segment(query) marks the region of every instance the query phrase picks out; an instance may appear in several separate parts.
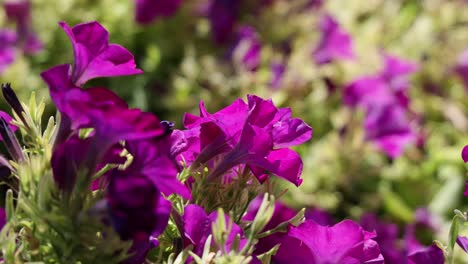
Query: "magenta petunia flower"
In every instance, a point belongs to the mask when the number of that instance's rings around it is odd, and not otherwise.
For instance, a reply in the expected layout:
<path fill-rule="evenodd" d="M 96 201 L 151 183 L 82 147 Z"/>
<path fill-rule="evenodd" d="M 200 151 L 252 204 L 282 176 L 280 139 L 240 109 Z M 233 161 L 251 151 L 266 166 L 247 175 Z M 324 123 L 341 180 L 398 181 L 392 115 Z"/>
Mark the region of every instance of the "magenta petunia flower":
<path fill-rule="evenodd" d="M 8 66 L 14 62 L 16 55 L 15 44 L 17 40 L 17 34 L 13 31 L 7 29 L 3 29 L 1 30 L 0 31 L 0 74 L 4 71 L 5 71 Z"/>
<path fill-rule="evenodd" d="M 147 24 L 153 22 L 156 18 L 161 17 L 167 17 L 173 15 L 179 8 L 183 0 L 136 0 L 135 15 L 136 21 L 141 24 Z"/>
<path fill-rule="evenodd" d="M 380 73 L 373 76 L 366 76 L 358 78 L 346 86 L 344 90 L 343 99 L 344 103 L 352 107 L 360 107 L 364 109 L 365 113 L 365 121 L 366 139 L 375 143 L 377 147 L 393 158 L 400 156 L 408 145 L 415 144 L 419 137 L 412 127 L 411 121 L 408 117 L 408 111 L 409 99 L 406 93 L 409 86 L 408 76 L 419 68 L 416 64 L 385 53 L 383 53 L 384 66 Z"/>
<path fill-rule="evenodd" d="M 170 138 L 165 137 L 149 141 L 140 140 L 136 141 L 131 141 L 126 144 L 126 148 L 133 157 L 133 161 L 129 167 L 124 171 L 129 171 L 135 174 L 143 175 L 151 181 L 153 185 L 157 187 L 164 195 L 168 196 L 171 194 L 176 193 L 187 199 L 190 199 L 191 195 L 187 187 L 177 180 L 178 169 L 177 165 L 171 156 L 170 149 Z"/>
<path fill-rule="evenodd" d="M 413 252 L 408 255 L 408 264 L 424 264 L 428 263 L 435 264 L 444 264 L 445 262 L 445 258 L 443 252 L 440 248 L 435 245 L 431 245 L 431 246 Z"/>
<path fill-rule="evenodd" d="M 380 221 L 376 215 L 371 213 L 366 213 L 368 214 L 363 215 L 360 221 L 363 228 L 368 231 L 375 230 L 378 236 L 374 240 L 378 243 L 382 254 L 387 264 L 388 263 L 404 263 L 406 257 L 404 248 L 399 247 L 399 229 L 397 225 L 392 223 L 388 223 Z"/>
<path fill-rule="evenodd" d="M 48 85 L 52 99 L 61 113 L 69 118 L 72 123 L 72 129 L 87 128 L 95 128 L 95 137 L 99 139 L 100 148 L 106 149 L 121 140 L 129 140 L 149 138 L 158 136 L 164 134 L 165 129 L 160 123 L 156 116 L 150 113 L 143 112 L 138 109 L 129 109 L 126 103 L 113 92 L 104 88 L 96 88 L 82 89 L 73 85 L 68 74 L 69 65 L 59 65 L 44 72 L 40 75 Z"/>
<path fill-rule="evenodd" d="M 144 260 L 147 253 L 152 246 L 151 238 L 157 238 L 164 230 L 167 225 L 172 207 L 170 202 L 163 198 L 162 194 L 148 178 L 137 173 L 133 174 L 130 170 L 123 173 L 114 170 L 115 174 L 111 174 L 109 178 L 109 185 L 107 189 L 106 199 L 109 209 L 112 224 L 123 240 L 133 240 L 133 247 L 130 252 L 136 254 L 131 257 L 131 263 L 140 263 Z"/>
<path fill-rule="evenodd" d="M 411 263 L 415 264 L 432 263 L 443 264 L 443 251 L 434 245 L 430 246 L 425 246 L 419 242 L 416 236 L 416 233 L 426 230 L 432 233 L 438 228 L 434 221 L 434 219 L 425 208 L 418 208 L 415 213 L 415 221 L 412 223 L 406 226 L 402 237 L 400 237 L 400 230 L 396 224 L 383 222 L 374 214 L 369 213 L 364 215 L 361 219 L 361 224 L 365 230 L 375 230 L 377 233 L 375 240 L 379 245 L 382 254 L 387 264 L 388 263 Z M 424 261 L 424 258 L 431 254 L 434 258 L 434 262 L 430 262 Z"/>
<path fill-rule="evenodd" d="M 273 63 L 270 65 L 271 77 L 272 75 L 270 82 L 270 87 L 272 90 L 276 90 L 280 88 L 283 82 L 284 75 L 286 71 L 286 65 L 283 63 Z"/>
<path fill-rule="evenodd" d="M 317 64 L 326 64 L 338 59 L 354 59 L 355 56 L 353 51 L 352 42 L 351 36 L 347 33 L 331 15 L 325 15 L 320 22 L 320 28 L 322 35 L 320 40 L 317 46 L 313 52 L 313 58 Z"/>
<path fill-rule="evenodd" d="M 89 80 L 100 77 L 122 76 L 126 75 L 141 74 L 141 70 L 136 68 L 136 66 L 133 55 L 125 48 L 117 44 L 109 44 L 109 33 L 104 27 L 97 22 L 92 22 L 80 24 L 71 28 L 64 22 L 58 23 L 63 29 L 72 43 L 74 54 L 74 61 L 71 73 L 71 80 L 74 85 L 81 86 Z"/>
<path fill-rule="evenodd" d="M 184 247 L 191 245 L 194 247 L 192 251 L 198 255 L 201 255 L 204 246 L 208 236 L 212 234 L 212 225 L 218 218 L 218 213 L 214 212 L 207 214 L 203 208 L 194 204 L 190 204 L 185 207 L 183 217 L 183 230 L 180 230 L 184 240 Z M 229 252 L 232 243 L 237 235 L 241 237 L 240 244 L 241 249 L 247 241 L 241 228 L 237 224 L 233 223 L 229 224 L 230 218 L 225 214 L 226 226 L 231 226 L 225 246 L 226 252 Z"/>
<path fill-rule="evenodd" d="M 305 212 L 305 219 L 308 220 L 312 220 L 318 224 L 319 224 L 323 226 L 328 226 L 333 225 L 336 223 L 328 212 L 322 209 L 318 208 L 308 208 Z"/>
<path fill-rule="evenodd" d="M 412 129 L 404 108 L 394 104 L 385 104 L 383 105 L 374 105 L 366 110 L 365 124 L 364 125 L 366 133 L 366 139 L 375 143 L 379 149 L 383 151 L 392 158 L 396 158 L 402 154 L 407 146 L 415 143 L 417 139 L 417 134 Z"/>
<path fill-rule="evenodd" d="M 415 72 L 420 68 L 416 63 L 409 61 L 403 59 L 393 55 L 385 53 L 382 54 L 384 61 L 384 67 L 380 75 L 380 76 L 395 92 L 405 90 L 409 87 L 409 83 L 408 76 Z"/>
<path fill-rule="evenodd" d="M 253 71 L 257 70 L 260 64 L 261 56 L 261 48 L 262 48 L 259 37 L 255 29 L 249 26 L 244 26 L 238 29 L 235 43 L 234 44 L 231 52 L 231 56 L 234 56 L 234 59 L 238 59 L 240 63 L 246 70 Z"/>
<path fill-rule="evenodd" d="M 376 234 L 365 231 L 357 224 L 350 220 L 345 220 L 333 226 L 322 226 L 310 220 L 308 220 L 296 227 L 291 227 L 287 235 L 283 239 L 280 247 L 277 253 L 273 258 L 273 263 L 308 263 L 312 264 L 331 263 L 351 264 L 360 263 L 384 263 L 384 260 L 380 252 L 378 244 L 372 239 L 376 237 Z"/>
<path fill-rule="evenodd" d="M 461 155 L 463 160 L 465 161 L 463 162 L 468 162 L 468 145 L 463 148 L 462 153 Z"/>
<path fill-rule="evenodd" d="M 359 106 L 365 108 L 372 104 L 381 105 L 379 104 L 394 103 L 407 107 L 409 100 L 407 97 L 406 92 L 409 86 L 409 82 L 408 77 L 418 69 L 418 65 L 412 62 L 404 60 L 395 56 L 386 53 L 382 53 L 382 57 L 384 61 L 384 66 L 380 73 L 374 75 L 361 77 L 353 81 L 344 88 L 344 103 L 353 107 Z"/>
<path fill-rule="evenodd" d="M 72 137 L 56 147 L 52 155 L 51 164 L 54 180 L 61 191 L 62 190 L 66 192 L 71 192 L 75 185 L 80 170 L 87 171 L 88 174 L 92 174 L 94 170 L 95 161 L 91 161 L 87 160 L 87 155 L 89 152 L 90 144 L 90 140 L 82 140 L 77 137 Z M 89 177 L 86 174 L 82 176 Z"/>
<path fill-rule="evenodd" d="M 154 138 L 165 134 L 165 128 L 153 114 L 143 112 L 138 109 L 129 109 L 125 102 L 114 93 L 104 88 L 95 88 L 83 89 L 73 85 L 68 74 L 70 65 L 60 65 L 42 73 L 43 80 L 48 84 L 51 96 L 62 116 L 58 138 L 52 160 L 52 165 L 56 182 L 63 190 L 71 190 L 74 184 L 77 168 L 86 168 L 89 177 L 113 146 L 123 140 L 130 141 Z M 73 139 L 81 128 L 94 128 L 91 136 L 85 140 Z M 152 155 L 141 155 L 140 157 L 149 159 L 154 158 L 154 161 L 164 161 L 164 157 L 158 160 L 159 151 L 146 148 Z M 68 150 L 77 149 L 72 153 Z M 157 187 L 165 190 L 162 185 Z M 174 171 L 167 170 L 168 174 Z M 164 164 L 168 164 L 166 159 Z"/>
<path fill-rule="evenodd" d="M 187 151 L 182 153 L 183 159 L 194 166 L 204 163 L 219 155 L 224 155 L 216 167 L 210 171 L 210 177 L 215 178 L 219 177 L 233 168 L 245 164 L 262 183 L 268 177 L 267 171 L 285 179 L 297 185 L 301 183 L 300 175 L 302 170 L 302 161 L 298 154 L 287 147 L 301 144 L 312 137 L 312 128 L 299 119 L 291 117 L 291 110 L 287 108 L 276 108 L 272 102 L 253 95 L 248 95 L 248 104 L 239 99 L 229 106 L 213 114 L 208 113 L 201 102 L 200 107 L 200 116 L 185 114 L 184 123 L 186 129 L 187 138 L 193 138 L 192 145 L 187 147 Z M 195 139 L 197 134 L 200 140 Z"/>

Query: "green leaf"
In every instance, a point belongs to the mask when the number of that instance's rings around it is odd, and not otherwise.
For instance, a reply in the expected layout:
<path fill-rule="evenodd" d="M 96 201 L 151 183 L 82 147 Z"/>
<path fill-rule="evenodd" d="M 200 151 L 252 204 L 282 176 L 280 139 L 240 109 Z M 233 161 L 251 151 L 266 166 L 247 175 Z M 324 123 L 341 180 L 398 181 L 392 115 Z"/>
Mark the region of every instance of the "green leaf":
<path fill-rule="evenodd" d="M 15 209 L 14 211 L 13 195 L 13 191 L 10 189 L 9 189 L 6 194 L 5 207 L 8 222 L 9 221 L 14 217 Z"/>
<path fill-rule="evenodd" d="M 459 216 L 457 215 L 456 214 L 453 218 L 449 233 L 449 247 L 450 251 L 453 251 L 456 241 L 459 231 L 459 224 L 460 226 Z"/>
<path fill-rule="evenodd" d="M 407 223 L 411 222 L 414 218 L 413 214 L 413 210 L 409 207 L 403 199 L 391 190 L 388 184 L 386 184 L 381 186 L 380 191 L 382 195 L 385 207 L 388 212 L 394 216 L 402 220 Z"/>

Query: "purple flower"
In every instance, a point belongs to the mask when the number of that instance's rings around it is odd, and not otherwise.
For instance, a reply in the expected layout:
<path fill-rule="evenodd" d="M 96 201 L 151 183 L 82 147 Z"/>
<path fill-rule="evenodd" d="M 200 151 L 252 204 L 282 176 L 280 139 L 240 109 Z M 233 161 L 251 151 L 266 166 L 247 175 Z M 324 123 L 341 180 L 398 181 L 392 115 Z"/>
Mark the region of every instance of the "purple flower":
<path fill-rule="evenodd" d="M 4 6 L 8 20 L 16 23 L 18 39 L 18 41 L 21 46 L 26 54 L 34 54 L 40 52 L 43 48 L 43 43 L 39 39 L 33 30 L 32 26 L 31 13 L 31 5 L 29 0 L 21 0 L 17 1 L 5 1 Z"/>
<path fill-rule="evenodd" d="M 386 223 L 379 220 L 375 214 L 368 213 L 363 215 L 360 222 L 364 229 L 368 231 L 375 230 L 377 234 L 375 240 L 379 245 L 382 254 L 387 264 L 388 263 L 404 263 L 405 258 L 406 258 L 405 254 L 404 249 L 398 246 L 399 242 L 399 229 L 397 225 L 392 223 Z"/>
<path fill-rule="evenodd" d="M 396 92 L 406 90 L 409 86 L 408 76 L 413 73 L 417 71 L 419 67 L 416 63 L 402 59 L 393 55 L 388 54 L 383 52 L 382 57 L 383 55 L 385 65 L 384 68 L 380 74 L 380 76 L 392 89 L 392 90 Z"/>
<path fill-rule="evenodd" d="M 365 121 L 366 139 L 375 143 L 379 149 L 383 151 L 393 159 L 401 155 L 406 147 L 417 142 L 418 136 L 412 127 L 409 119 L 407 116 L 409 100 L 405 92 L 409 86 L 408 76 L 419 68 L 417 65 L 411 62 L 403 60 L 391 55 L 383 53 L 383 57 L 385 65 L 381 72 L 374 76 L 365 76 L 357 79 L 346 86 L 344 90 L 343 99 L 344 103 L 352 107 L 362 107 L 365 112 Z"/>
<path fill-rule="evenodd" d="M 282 223 L 288 221 L 296 215 L 296 212 L 292 209 L 279 202 L 276 202 L 274 212 L 270 220 L 261 232 L 264 232 L 275 228 Z M 281 242 L 282 238 L 287 234 L 285 233 L 278 232 L 262 238 L 260 238 L 255 248 L 255 254 L 258 255 L 262 254 L 268 251 Z M 255 218 L 262 202 L 262 197 L 259 196 L 252 201 L 249 206 L 246 215 L 241 220 L 248 221 L 253 221 Z"/>
<path fill-rule="evenodd" d="M 77 25 L 71 28 L 64 22 L 59 23 L 69 38 L 72 43 L 74 54 L 74 62 L 71 74 L 71 80 L 74 85 L 81 86 L 89 80 L 94 78 L 101 77 L 122 76 L 126 75 L 141 74 L 141 70 L 136 68 L 136 66 L 133 55 L 123 47 L 117 44 L 109 44 L 109 32 L 96 21 Z"/>
<path fill-rule="evenodd" d="M 445 258 L 443 252 L 440 248 L 435 245 L 430 245 L 432 246 L 415 251 L 408 255 L 408 264 L 424 264 L 428 263 L 435 264 L 441 264 L 445 263 Z"/>
<path fill-rule="evenodd" d="M 153 138 L 165 134 L 165 129 L 153 114 L 143 112 L 138 109 L 129 109 L 125 102 L 109 90 L 102 88 L 81 89 L 73 85 L 68 74 L 70 65 L 60 65 L 40 74 L 49 86 L 51 96 L 62 116 L 61 130 L 60 140 L 56 146 L 52 160 L 52 165 L 56 181 L 63 190 L 71 190 L 75 181 L 77 168 L 86 169 L 88 178 L 95 170 L 100 161 L 104 159 L 112 146 L 123 140 L 127 141 Z M 73 139 L 81 128 L 94 128 L 91 137 L 84 140 Z M 76 149 L 75 154 L 69 152 L 69 149 Z M 146 156 L 156 158 L 156 151 L 153 156 Z"/>
<path fill-rule="evenodd" d="M 407 146 L 415 143 L 417 139 L 417 135 L 412 129 L 404 108 L 394 104 L 383 104 L 381 105 L 374 105 L 368 108 L 366 112 L 365 122 L 364 126 L 366 131 L 366 139 L 375 143 L 379 149 L 380 149 L 393 159 L 401 155 Z"/>
<path fill-rule="evenodd" d="M 291 227 L 287 235 L 283 239 L 280 247 L 277 253 L 273 258 L 274 263 L 309 263 L 313 264 L 324 263 L 339 263 L 343 264 L 366 263 L 384 263 L 384 260 L 380 252 L 378 244 L 373 239 L 377 234 L 364 231 L 358 224 L 350 220 L 345 220 L 333 226 L 322 226 L 310 220 L 308 220 L 296 227 Z"/>
<path fill-rule="evenodd" d="M 455 71 L 459 76 L 461 78 L 466 89 L 468 89 L 468 49 L 464 51 L 463 51 L 461 55 L 459 56 L 457 64 L 454 69 Z"/>
<path fill-rule="evenodd" d="M 164 137 L 162 138 L 149 141 L 140 140 L 136 141 L 131 141 L 126 144 L 126 148 L 133 157 L 133 161 L 125 171 L 129 171 L 135 174 L 143 175 L 151 181 L 153 185 L 157 187 L 164 195 L 168 196 L 171 194 L 176 193 L 187 199 L 190 199 L 191 195 L 187 187 L 177 180 L 178 167 L 170 153 L 170 138 Z"/>
<path fill-rule="evenodd" d="M 310 208 L 306 210 L 305 215 L 305 219 L 308 220 L 312 220 L 318 224 L 322 225 L 323 226 L 329 226 L 335 224 L 335 222 L 329 213 L 321 209 L 317 208 Z"/>
<path fill-rule="evenodd" d="M 326 64 L 338 59 L 353 59 L 355 55 L 354 54 L 352 46 L 352 40 L 349 34 L 344 31 L 336 20 L 330 15 L 325 15 L 320 22 L 320 29 L 322 33 L 322 36 L 317 47 L 315 49 L 313 53 L 313 58 L 317 64 Z"/>
<path fill-rule="evenodd" d="M 17 40 L 17 34 L 13 31 L 7 29 L 4 29 L 0 30 L 0 74 L 11 64 L 14 62 L 16 56 L 15 45 L 15 44 Z"/>
<path fill-rule="evenodd" d="M 167 17 L 173 15 L 179 8 L 183 0 L 136 0 L 136 5 L 135 9 L 136 15 L 136 21 L 141 24 L 147 24 L 152 22 L 158 17 Z"/>
<path fill-rule="evenodd" d="M 225 43 L 231 38 L 239 11 L 241 2 L 241 0 L 212 0 L 208 8 L 208 17 L 210 21 L 211 25 L 211 29 L 214 40 L 218 43 Z"/>
<path fill-rule="evenodd" d="M 468 162 L 468 145 L 464 147 L 462 151 L 462 159 L 463 159 L 465 163 Z"/>
<path fill-rule="evenodd" d="M 240 63 L 246 70 L 253 71 L 257 70 L 260 64 L 261 54 L 261 44 L 257 32 L 252 27 L 248 26 L 244 26 L 238 29 L 237 38 L 233 46 L 231 55 L 240 62 Z"/>
<path fill-rule="evenodd" d="M 212 224 L 218 219 L 218 212 L 213 212 L 209 214 L 206 213 L 203 208 L 197 205 L 192 204 L 185 207 L 183 217 L 183 226 L 181 231 L 184 241 L 184 246 L 193 245 L 194 247 L 192 251 L 198 255 L 201 255 L 205 243 L 208 236 L 212 234 Z M 232 226 L 225 245 L 217 245 L 220 246 L 226 246 L 226 251 L 229 252 L 232 243 L 238 234 L 241 238 L 240 243 L 240 249 L 247 243 L 242 230 L 237 224 L 233 223 L 229 224 L 229 217 L 225 214 L 226 226 Z"/>
<path fill-rule="evenodd" d="M 188 137 L 193 139 L 191 144 L 187 147 L 187 151 L 181 154 L 185 161 L 190 161 L 190 158 L 196 156 L 196 159 L 192 162 L 192 166 L 196 166 L 206 163 L 213 158 L 221 154 L 225 155 L 210 173 L 210 179 L 219 177 L 234 167 L 245 164 L 262 183 L 269 176 L 265 173 L 268 171 L 297 185 L 301 183 L 300 175 L 302 170 L 302 161 L 297 153 L 287 147 L 300 144 L 310 139 L 313 130 L 300 119 L 291 117 L 291 110 L 287 108 L 276 108 L 271 101 L 252 95 L 248 95 L 248 104 L 239 99 L 229 106 L 213 114 L 208 113 L 201 102 L 200 107 L 200 116 L 186 114 L 184 118 L 184 126 L 189 129 L 186 133 Z"/>
<path fill-rule="evenodd" d="M 52 99 L 61 113 L 69 118 L 72 123 L 72 129 L 87 128 L 95 128 L 95 137 L 99 138 L 99 142 L 100 148 L 108 147 L 121 140 L 129 140 L 149 138 L 159 136 L 165 133 L 165 129 L 160 123 L 156 116 L 152 114 L 144 112 L 138 109 L 129 109 L 125 102 L 114 93 L 107 89 L 103 88 L 96 88 L 82 89 L 73 85 L 68 74 L 69 65 L 59 65 L 44 72 L 40 75 L 48 85 Z"/>
<path fill-rule="evenodd" d="M 416 231 L 423 231 L 423 228 L 427 229 L 431 232 L 435 231 L 437 227 L 434 222 L 433 218 L 425 208 L 417 208 L 415 215 L 415 222 L 406 226 L 403 236 L 400 239 L 400 230 L 396 224 L 380 221 L 376 215 L 369 213 L 364 215 L 361 219 L 361 223 L 365 230 L 375 230 L 378 235 L 375 239 L 379 246 L 386 263 L 410 263 L 417 264 L 428 263 L 427 261 L 423 261 L 426 256 L 433 254 L 434 258 L 434 263 L 443 263 L 443 252 L 434 245 L 426 247 L 419 242 L 416 237 Z"/>
<path fill-rule="evenodd" d="M 468 253 L 468 238 L 467 238 L 463 236 L 458 236 L 456 240 L 456 242 L 464 251 Z"/>
<path fill-rule="evenodd" d="M 54 179 L 59 188 L 60 189 L 66 192 L 71 192 L 75 185 L 79 171 L 85 171 L 89 174 L 94 173 L 94 168 L 93 164 L 89 165 L 84 163 L 86 163 L 87 154 L 89 154 L 89 150 L 90 140 L 81 140 L 77 137 L 73 137 L 56 147 L 51 158 L 51 163 Z"/>
<path fill-rule="evenodd" d="M 7 221 L 6 212 L 4 208 L 0 208 L 0 231 L 3 228 Z"/>
<path fill-rule="evenodd" d="M 358 78 L 346 86 L 344 92 L 344 103 L 353 107 L 360 106 L 365 108 L 373 104 L 377 104 L 377 105 L 390 103 L 397 104 L 407 107 L 409 100 L 406 95 L 406 91 L 409 86 L 408 76 L 419 68 L 415 63 L 401 59 L 397 57 L 386 53 L 382 53 L 382 57 L 384 61 L 384 66 L 380 73 L 373 76 L 366 76 Z"/>
<path fill-rule="evenodd" d="M 283 63 L 272 63 L 270 66 L 271 73 L 272 77 L 270 83 L 270 85 L 271 89 L 276 90 L 280 88 L 282 84 L 284 76 L 284 74 L 286 71 L 286 65 Z"/>
<path fill-rule="evenodd" d="M 122 172 L 115 171 L 109 178 L 109 184 L 107 191 L 106 200 L 109 208 L 112 224 L 123 240 L 133 240 L 133 247 L 130 252 L 134 254 L 128 263 L 141 263 L 145 258 L 147 252 L 152 247 L 150 239 L 158 237 L 163 231 L 167 225 L 172 206 L 170 202 L 163 198 L 160 192 L 148 178 L 142 175 L 134 174 L 130 171 Z"/>

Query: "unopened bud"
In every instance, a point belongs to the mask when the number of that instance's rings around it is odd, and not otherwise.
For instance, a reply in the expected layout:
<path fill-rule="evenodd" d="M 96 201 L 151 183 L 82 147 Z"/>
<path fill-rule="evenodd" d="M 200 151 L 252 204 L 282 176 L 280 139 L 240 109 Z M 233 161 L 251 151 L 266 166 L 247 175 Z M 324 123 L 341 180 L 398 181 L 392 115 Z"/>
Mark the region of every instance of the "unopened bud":
<path fill-rule="evenodd" d="M 24 110 L 17 96 L 11 87 L 11 83 L 7 83 L 1 85 L 4 98 L 21 120 L 25 126 L 29 126 L 28 125 L 23 115 Z"/>
<path fill-rule="evenodd" d="M 19 161 L 24 160 L 24 156 L 20 145 L 17 139 L 9 125 L 2 116 L 1 118 L 0 116 L 0 134 L 2 137 L 7 150 L 10 154 L 13 159 L 17 161 Z"/>

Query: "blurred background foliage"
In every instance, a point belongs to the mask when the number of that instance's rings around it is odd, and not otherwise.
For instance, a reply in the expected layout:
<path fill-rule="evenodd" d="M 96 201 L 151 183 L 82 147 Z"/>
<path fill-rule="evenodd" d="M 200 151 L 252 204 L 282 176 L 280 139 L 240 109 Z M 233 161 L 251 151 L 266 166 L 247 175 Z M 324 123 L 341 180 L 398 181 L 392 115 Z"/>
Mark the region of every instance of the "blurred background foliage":
<path fill-rule="evenodd" d="M 199 100 L 203 100 L 209 111 L 213 112 L 248 94 L 271 97 L 278 106 L 291 107 L 295 116 L 303 119 L 314 128 L 314 135 L 311 141 L 297 148 L 304 160 L 303 183 L 299 189 L 280 180 L 275 183 L 278 190 L 289 189 L 282 199 L 294 208 L 310 207 L 327 209 L 336 219 L 348 218 L 359 219 L 364 212 L 375 212 L 383 218 L 401 224 L 412 223 L 416 208 L 424 207 L 445 223 L 452 217 L 454 208 L 467 209 L 467 199 L 463 196 L 466 168 L 460 156 L 461 148 L 468 143 L 468 90 L 454 70 L 460 55 L 468 45 L 468 2 L 460 0 L 357 0 L 349 1 L 335 0 L 321 1 L 301 0 L 243 1 L 234 26 L 248 25 L 256 30 L 261 44 L 260 63 L 255 70 L 247 69 L 242 63 L 242 49 L 230 42 L 220 44 L 213 41 L 209 21 L 203 12 L 209 0 L 185 0 L 174 16 L 157 18 L 152 24 L 138 25 L 134 18 L 134 0 L 70 0 L 64 1 L 32 0 L 32 26 L 44 45 L 44 50 L 33 56 L 19 56 L 0 76 L 0 82 L 10 82 L 24 101 L 33 90 L 42 97 L 48 97 L 46 86 L 39 77 L 40 72 L 54 65 L 72 62 L 73 54 L 70 43 L 63 31 L 57 26 L 57 21 L 66 21 L 70 26 L 95 19 L 109 29 L 111 42 L 121 44 L 134 54 L 138 65 L 146 73 L 136 76 L 93 80 L 89 85 L 109 87 L 127 100 L 131 106 L 154 112 L 162 119 L 175 121 L 178 128 L 182 128 L 183 112 L 197 113 Z M 362 125 L 363 113 L 353 111 L 342 103 L 343 87 L 357 77 L 375 73 L 382 68 L 381 54 L 384 51 L 419 64 L 419 69 L 411 78 L 409 92 L 411 112 L 418 117 L 421 143 L 408 147 L 402 156 L 392 160 L 365 139 Z M 355 56 L 354 60 L 337 60 L 324 65 L 316 64 L 311 55 L 320 38 L 319 20 L 325 14 L 331 14 L 352 37 Z M 285 65 L 279 85 L 273 85 L 274 65 Z M 1 28 L 14 27 L 0 11 Z M 443 241 L 447 233 L 446 227 L 439 230 Z M 52 115 L 55 111 L 51 105 L 49 110 Z"/>

